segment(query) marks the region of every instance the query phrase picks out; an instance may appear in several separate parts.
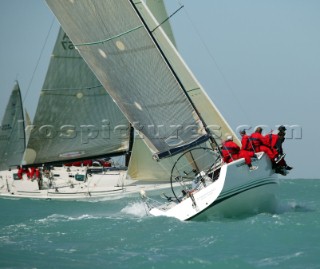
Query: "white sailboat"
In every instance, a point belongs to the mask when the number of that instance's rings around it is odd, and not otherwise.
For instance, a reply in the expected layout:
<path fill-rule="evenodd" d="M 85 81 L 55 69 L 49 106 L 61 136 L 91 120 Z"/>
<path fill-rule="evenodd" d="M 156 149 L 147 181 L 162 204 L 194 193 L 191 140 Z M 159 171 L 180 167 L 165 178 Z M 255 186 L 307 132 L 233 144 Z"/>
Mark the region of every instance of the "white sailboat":
<path fill-rule="evenodd" d="M 33 125 L 28 126 L 28 141 L 23 158 L 23 165 L 40 168 L 40 176 L 33 178 L 25 173 L 19 178 L 17 169 L 7 170 L 7 166 L 1 173 L 4 182 L 0 197 L 12 197 L 69 200 L 119 196 L 137 192 L 142 188 L 149 190 L 169 187 L 168 182 L 154 181 L 141 181 L 136 178 L 138 169 L 139 152 L 134 153 L 131 168 L 132 177 L 127 176 L 127 162 L 120 166 L 104 167 L 96 160 L 93 167 L 81 166 L 66 166 L 62 164 L 88 159 L 122 155 L 126 157 L 132 151 L 133 133 L 126 119 L 83 60 L 64 31 L 60 29 L 41 94 Z M 19 157 L 14 165 L 20 164 L 25 147 L 25 143 Z M 134 146 L 143 150 L 143 143 L 134 142 L 140 146 Z M 25 130 L 22 125 L 21 131 Z"/>
<path fill-rule="evenodd" d="M 274 196 L 277 180 L 268 157 L 263 153 L 259 153 L 253 162 L 260 168 L 250 172 L 243 159 L 226 164 L 221 161 L 220 150 L 223 138 L 228 134 L 237 139 L 233 131 L 197 81 L 151 12 L 143 1 L 122 0 L 112 1 L 78 1 L 46 0 L 52 10 L 91 69 L 130 122 L 139 132 L 153 154 L 153 159 L 160 163 L 170 160 L 172 164 L 170 179 L 174 196 L 170 201 L 156 206 L 149 204 L 149 214 L 174 217 L 185 220 L 210 216 L 213 211 L 230 211 L 241 210 L 248 205 L 258 208 L 269 202 Z M 176 185 L 180 185 L 187 195 L 182 198 L 174 189 Z M 196 185 L 189 189 L 193 181 Z"/>
<path fill-rule="evenodd" d="M 63 199 L 76 199 L 90 197 L 100 197 L 110 193 L 122 192 L 127 169 L 120 168 L 104 169 L 100 173 L 92 175 L 93 171 L 88 171 L 86 167 L 62 167 L 61 163 L 93 156 L 95 157 L 113 155 L 111 156 L 127 153 L 129 148 L 129 125 L 127 121 L 108 95 L 72 45 L 66 34 L 60 29 L 44 84 L 33 125 L 28 125 L 28 142 L 26 147 L 25 140 L 19 139 L 23 145 L 20 154 L 15 160 L 15 166 L 20 165 L 23 158 L 23 164 L 40 168 L 42 174 L 35 179 L 25 173 L 18 177 L 18 169 L 10 169 L 6 166 L 1 173 L 2 180 L 5 184 L 1 191 L 1 196 L 8 197 L 17 197 Z M 1 155 L 13 156 L 13 143 L 17 147 L 15 136 L 24 133 L 24 126 L 20 126 L 20 131 L 15 128 L 10 128 L 10 143 L 1 148 L 6 151 Z M 11 102 L 14 102 L 15 110 L 19 109 L 23 118 L 21 98 L 16 97 L 20 102 L 10 100 L 4 120 L 8 122 L 7 116 L 13 114 Z M 113 132 L 109 129 L 117 126 L 123 131 Z M 13 91 L 14 97 L 18 95 L 18 88 Z M 11 124 L 2 124 L 2 130 Z M 50 165 L 59 163 L 60 167 Z M 17 115 L 14 119 L 17 126 Z M 99 136 L 92 137 L 99 132 Z"/>
<path fill-rule="evenodd" d="M 17 173 L 17 167 L 20 163 L 25 150 L 26 142 L 26 136 L 24 131 L 25 125 L 23 110 L 20 87 L 17 81 L 16 81 L 7 104 L 6 108 L 5 113 L 2 119 L 0 133 L 0 193 L 7 191 L 11 189 L 10 182 L 7 177 L 7 174 L 14 175 L 12 174 Z"/>

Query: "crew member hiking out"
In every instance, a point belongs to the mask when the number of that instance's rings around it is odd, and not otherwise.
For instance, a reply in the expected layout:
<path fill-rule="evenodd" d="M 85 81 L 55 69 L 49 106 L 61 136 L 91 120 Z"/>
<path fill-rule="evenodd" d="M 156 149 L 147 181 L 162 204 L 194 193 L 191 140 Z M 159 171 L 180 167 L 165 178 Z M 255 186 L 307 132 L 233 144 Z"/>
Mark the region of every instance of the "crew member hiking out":
<path fill-rule="evenodd" d="M 233 137 L 231 136 L 227 136 L 227 140 L 223 143 L 222 149 L 222 153 L 224 162 L 229 163 L 240 158 L 244 158 L 246 163 L 251 171 L 254 170 L 258 169 L 257 168 L 256 166 L 252 166 L 251 161 L 251 157 L 245 152 L 240 150 L 240 148 L 237 144 L 233 142 Z"/>
<path fill-rule="evenodd" d="M 242 144 L 239 155 L 245 159 L 245 162 L 248 166 L 250 170 L 255 170 L 259 167 L 252 165 L 251 160 L 252 157 L 255 157 L 255 154 L 253 150 L 253 147 L 250 140 L 249 141 L 249 137 L 246 133 L 245 129 L 243 129 L 239 131 L 242 138 L 241 143 Z"/>
<path fill-rule="evenodd" d="M 272 137 L 276 140 L 274 141 L 272 141 L 274 145 L 274 147 L 278 154 L 276 164 L 277 162 L 276 168 L 275 166 L 275 171 L 281 174 L 287 174 L 286 170 L 291 170 L 292 168 L 291 166 L 287 165 L 287 164 L 284 158 L 286 154 L 284 153 L 282 145 L 285 140 L 286 129 L 285 126 L 281 125 L 278 129 L 278 134 L 277 134 Z"/>
<path fill-rule="evenodd" d="M 269 157 L 272 162 L 275 163 L 275 159 L 277 156 L 277 154 L 272 151 L 267 145 L 265 138 L 261 133 L 262 133 L 262 129 L 261 127 L 257 127 L 254 133 L 251 134 L 250 139 L 254 148 L 254 151 L 257 152 L 265 152 Z"/>

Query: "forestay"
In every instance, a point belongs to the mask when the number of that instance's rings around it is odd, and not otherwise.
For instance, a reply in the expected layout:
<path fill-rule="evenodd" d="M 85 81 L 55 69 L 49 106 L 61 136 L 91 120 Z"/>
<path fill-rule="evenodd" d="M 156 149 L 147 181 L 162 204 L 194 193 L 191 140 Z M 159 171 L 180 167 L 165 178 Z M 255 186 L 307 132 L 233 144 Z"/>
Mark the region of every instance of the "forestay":
<path fill-rule="evenodd" d="M 20 88 L 17 81 L 13 89 L 5 111 L 4 117 L 3 117 L 0 130 L 0 170 L 6 170 L 12 166 L 19 165 L 21 161 L 25 148 L 25 144 L 24 119 Z"/>
<path fill-rule="evenodd" d="M 78 48 L 81 54 L 106 89 L 117 103 L 134 127 L 141 132 L 150 148 L 155 152 L 164 152 L 180 146 L 187 145 L 206 135 L 205 129 L 198 115 L 185 94 L 181 82 L 174 74 L 174 70 L 169 68 L 167 60 L 150 34 L 138 12 L 136 6 L 148 12 L 146 5 L 141 1 L 134 3 L 128 0 L 108 1 L 53 1 L 47 0 L 48 4 L 73 42 Z M 171 50 L 176 51 L 172 45 Z"/>
<path fill-rule="evenodd" d="M 112 156 L 122 154 L 128 150 L 129 138 L 129 123 L 119 109 L 110 96 L 106 94 L 105 90 L 74 47 L 72 43 L 64 32 L 60 30 L 53 52 L 46 77 L 40 97 L 24 159 L 24 164 L 37 164 L 66 161 L 110 155 Z"/>

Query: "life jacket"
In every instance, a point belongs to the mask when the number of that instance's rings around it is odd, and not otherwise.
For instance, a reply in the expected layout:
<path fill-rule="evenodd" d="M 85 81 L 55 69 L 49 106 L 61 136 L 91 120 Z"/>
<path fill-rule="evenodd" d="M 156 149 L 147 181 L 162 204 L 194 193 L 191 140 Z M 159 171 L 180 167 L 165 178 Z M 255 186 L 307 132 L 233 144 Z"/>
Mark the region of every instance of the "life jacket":
<path fill-rule="evenodd" d="M 23 170 L 21 166 L 18 170 L 17 174 L 20 180 L 21 179 L 22 179 Z"/>
<path fill-rule="evenodd" d="M 82 165 L 85 166 L 92 166 L 93 162 L 92 160 L 84 160 L 83 162 L 82 160 Z"/>
<path fill-rule="evenodd" d="M 251 144 L 250 137 L 247 135 L 243 135 L 242 138 L 241 143 L 242 145 L 241 150 L 249 151 L 253 151 L 252 145 Z"/>
<path fill-rule="evenodd" d="M 103 167 L 111 167 L 111 163 L 107 161 L 103 161 L 105 162 L 102 162 Z"/>
<path fill-rule="evenodd" d="M 39 179 L 40 175 L 40 173 L 39 168 L 33 167 L 31 167 L 30 170 L 30 178 L 35 179 Z"/>
<path fill-rule="evenodd" d="M 36 178 L 40 178 L 40 172 L 39 168 L 36 168 L 35 170 Z"/>
<path fill-rule="evenodd" d="M 30 170 L 30 178 L 33 178 L 34 177 L 36 168 L 35 167 L 31 167 Z"/>
<path fill-rule="evenodd" d="M 27 168 L 21 168 L 23 167 L 19 168 L 18 172 L 17 174 L 20 179 L 22 179 L 24 173 L 25 174 L 26 174 L 29 179 L 30 177 L 30 170 Z"/>
<path fill-rule="evenodd" d="M 271 148 L 272 149 L 274 149 L 276 146 L 278 139 L 279 138 L 277 134 L 275 134 L 269 133 L 271 134 L 267 134 L 264 138 L 265 138 L 265 145 Z"/>
<path fill-rule="evenodd" d="M 256 132 L 254 133 L 252 133 L 250 137 L 250 140 L 255 150 L 258 151 L 260 150 L 260 146 L 264 144 L 264 140 L 265 140 L 263 136 L 260 133 Z"/>
<path fill-rule="evenodd" d="M 27 177 L 30 179 L 31 178 L 30 173 L 30 169 L 29 168 L 25 168 L 23 171 L 25 174 L 26 172 Z"/>
<path fill-rule="evenodd" d="M 223 157 L 230 157 L 230 155 L 233 156 L 239 153 L 240 149 L 238 145 L 232 141 L 225 141 L 227 142 L 223 143 L 222 149 L 222 153 Z"/>

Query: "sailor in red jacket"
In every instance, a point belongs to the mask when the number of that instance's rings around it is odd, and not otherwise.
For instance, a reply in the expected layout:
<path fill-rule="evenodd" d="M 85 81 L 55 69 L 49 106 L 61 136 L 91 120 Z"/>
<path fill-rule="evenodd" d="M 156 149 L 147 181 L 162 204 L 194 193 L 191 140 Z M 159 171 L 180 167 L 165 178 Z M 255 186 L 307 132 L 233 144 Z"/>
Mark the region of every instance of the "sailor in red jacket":
<path fill-rule="evenodd" d="M 253 150 L 253 145 L 252 145 L 248 135 L 246 133 L 245 129 L 241 129 L 240 132 L 240 134 L 242 138 L 241 142 L 242 146 L 239 155 L 240 159 L 241 157 L 245 159 L 245 162 L 248 166 L 250 170 L 255 170 L 259 167 L 255 166 L 252 166 L 251 160 L 252 159 L 250 158 L 255 156 L 255 154 Z"/>
<path fill-rule="evenodd" d="M 254 133 L 251 134 L 250 139 L 254 148 L 254 151 L 257 152 L 264 152 L 268 155 L 272 162 L 275 162 L 275 158 L 277 157 L 277 154 L 272 151 L 267 145 L 267 143 L 265 137 L 260 133 L 262 133 L 262 129 L 261 127 L 257 127 Z"/>
<path fill-rule="evenodd" d="M 30 178 L 30 171 L 27 167 L 23 166 L 17 166 L 18 170 L 17 176 L 18 174 L 19 179 L 23 179 L 23 174 L 26 174 L 29 180 Z"/>
<path fill-rule="evenodd" d="M 30 178 L 33 179 L 34 179 L 35 175 L 36 168 L 35 167 L 31 167 L 30 170 Z"/>
<path fill-rule="evenodd" d="M 276 150 L 276 147 L 275 147 L 278 140 L 278 136 L 277 134 L 273 134 L 271 131 L 270 133 L 264 136 L 266 145 L 272 149 L 270 150 Z"/>
<path fill-rule="evenodd" d="M 241 150 L 249 151 L 254 153 L 254 148 L 252 142 L 250 138 L 246 133 L 246 130 L 245 129 L 241 129 L 239 132 L 241 136 L 241 146 L 242 144 Z"/>
<path fill-rule="evenodd" d="M 22 167 L 21 166 L 17 166 L 18 171 L 17 174 L 18 178 L 21 179 L 22 179 L 23 171 Z"/>
<path fill-rule="evenodd" d="M 264 136 L 264 140 L 265 144 L 268 148 L 270 148 L 273 153 L 275 160 L 275 162 L 277 162 L 277 158 L 279 158 L 279 153 L 276 146 L 277 142 L 279 138 L 277 134 L 273 134 L 271 131 L 270 133 Z"/>
<path fill-rule="evenodd" d="M 222 150 L 223 160 L 224 162 L 229 163 L 239 158 L 240 147 L 235 143 L 233 142 L 233 138 L 230 134 L 228 137 L 227 135 L 227 139 L 222 145 Z"/>

